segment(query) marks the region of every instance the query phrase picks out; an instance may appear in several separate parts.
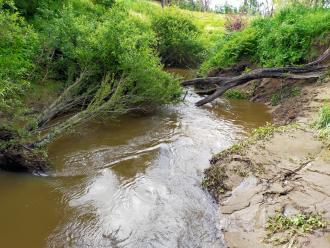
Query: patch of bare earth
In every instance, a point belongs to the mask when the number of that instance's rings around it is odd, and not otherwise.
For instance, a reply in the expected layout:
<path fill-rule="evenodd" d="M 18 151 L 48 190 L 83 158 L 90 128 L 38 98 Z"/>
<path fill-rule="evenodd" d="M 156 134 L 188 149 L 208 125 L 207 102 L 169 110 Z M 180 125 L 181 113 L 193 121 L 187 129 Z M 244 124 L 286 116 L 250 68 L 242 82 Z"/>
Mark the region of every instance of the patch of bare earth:
<path fill-rule="evenodd" d="M 299 124 L 295 127 L 289 128 L 281 132 L 276 132 L 267 138 L 255 141 L 226 153 L 216 156 L 212 160 L 213 165 L 206 172 L 205 180 L 213 181 L 208 188 L 219 201 L 219 207 L 222 231 L 228 247 L 233 248 L 255 248 L 272 247 L 276 245 L 265 240 L 267 233 L 265 228 L 268 218 L 279 212 L 289 217 L 301 212 L 306 213 L 324 213 L 324 218 L 330 221 L 330 149 L 323 144 L 317 137 L 315 131 L 309 126 L 316 117 L 319 109 L 324 101 L 329 101 L 330 95 L 330 80 L 326 83 L 314 83 L 306 82 L 301 85 L 301 91 L 299 95 L 282 100 L 278 106 L 272 108 L 273 115 L 277 123 L 288 123 L 294 120 Z M 325 248 L 330 247 L 330 234 L 326 228 L 306 233 L 295 238 L 294 242 L 283 244 L 279 247 L 302 247 Z M 270 91 L 269 84 L 274 84 L 278 81 L 268 82 L 268 86 L 261 84 L 255 89 L 264 93 L 255 93 L 255 101 L 269 102 L 269 96 L 275 91 Z M 214 182 L 211 175 L 215 170 L 224 174 L 218 177 L 221 182 Z M 217 185 L 214 189 L 211 185 Z"/>

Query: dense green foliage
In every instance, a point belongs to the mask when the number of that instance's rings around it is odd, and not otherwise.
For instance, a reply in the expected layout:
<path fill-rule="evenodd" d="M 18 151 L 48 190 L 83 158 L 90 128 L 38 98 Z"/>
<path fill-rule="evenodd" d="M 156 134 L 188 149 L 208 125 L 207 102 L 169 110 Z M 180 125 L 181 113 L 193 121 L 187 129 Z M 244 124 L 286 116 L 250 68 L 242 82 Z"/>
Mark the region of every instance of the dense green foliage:
<path fill-rule="evenodd" d="M 321 41 L 329 35 L 330 29 L 330 9 L 313 9 L 304 7 L 299 5 L 284 9 L 278 13 L 273 17 L 268 17 L 258 18 L 252 21 L 250 25 L 244 30 L 240 32 L 232 32 L 226 35 L 223 40 L 219 41 L 213 54 L 202 66 L 201 70 L 204 74 L 211 69 L 221 67 L 221 68 L 229 66 L 241 60 L 248 60 L 261 66 L 283 66 L 304 63 L 311 56 L 315 55 L 311 49 L 316 40 Z"/>
<path fill-rule="evenodd" d="M 90 85 L 99 84 L 105 74 L 111 74 L 115 78 L 121 78 L 125 85 L 125 101 L 131 100 L 135 104 L 144 102 L 155 103 L 168 102 L 178 95 L 178 86 L 171 76 L 163 71 L 158 58 L 153 48 L 155 45 L 155 36 L 152 30 L 146 22 L 140 18 L 130 14 L 128 9 L 121 3 L 116 4 L 110 9 L 105 10 L 102 6 L 96 5 L 90 2 L 72 1 L 71 4 L 64 6 L 59 15 L 43 27 L 44 34 L 52 33 L 52 38 L 47 40 L 49 47 L 59 55 L 56 64 L 57 74 L 61 74 L 65 73 L 66 79 L 71 80 L 75 78 L 83 71 L 88 71 Z"/>
<path fill-rule="evenodd" d="M 33 73 L 35 66 L 33 63 L 40 45 L 38 35 L 24 20 L 24 19 L 14 12 L 15 8 L 12 3 L 7 3 L 12 9 L 0 10 L 0 97 L 0 108 L 1 112 L 6 118 L 1 122 L 6 124 L 6 120 L 13 123 L 18 120 L 14 119 L 18 116 L 16 113 L 20 112 L 21 118 L 26 110 L 22 102 L 22 98 L 29 85 L 29 79 Z"/>
<path fill-rule="evenodd" d="M 0 106 L 2 115 L 11 113 L 16 116 L 20 116 L 23 108 L 22 97 L 28 93 L 27 88 L 31 83 L 36 84 L 41 80 L 57 80 L 64 81 L 68 86 L 74 83 L 77 78 L 83 77 L 84 83 L 78 90 L 77 94 L 95 94 L 96 98 L 105 78 L 111 78 L 108 82 L 110 86 L 109 93 L 115 82 L 120 82 L 120 94 L 116 96 L 117 102 L 112 104 L 113 108 L 123 109 L 136 107 L 142 104 L 155 105 L 170 102 L 177 99 L 180 94 L 180 89 L 176 80 L 169 74 L 163 71 L 156 50 L 156 36 L 149 23 L 137 16 L 133 15 L 124 3 L 120 2 L 113 5 L 113 1 L 86 1 L 74 0 L 52 3 L 46 1 L 38 1 L 38 8 L 30 11 L 32 7 L 24 2 L 17 1 L 21 13 L 29 16 L 30 24 L 20 16 L 12 2 L 6 1 L 10 8 L 2 9 L 0 17 L 0 49 L 1 53 L 0 62 L 0 91 L 1 95 Z M 4 118 L 11 123 L 13 118 Z"/>
<path fill-rule="evenodd" d="M 198 65 L 201 61 L 203 56 L 204 49 L 200 40 L 200 32 L 195 24 L 187 17 L 183 15 L 173 11 L 166 11 L 164 14 L 159 16 L 154 19 L 152 24 L 153 28 L 157 35 L 158 43 L 157 47 L 161 57 L 164 64 L 168 66 L 194 66 Z"/>

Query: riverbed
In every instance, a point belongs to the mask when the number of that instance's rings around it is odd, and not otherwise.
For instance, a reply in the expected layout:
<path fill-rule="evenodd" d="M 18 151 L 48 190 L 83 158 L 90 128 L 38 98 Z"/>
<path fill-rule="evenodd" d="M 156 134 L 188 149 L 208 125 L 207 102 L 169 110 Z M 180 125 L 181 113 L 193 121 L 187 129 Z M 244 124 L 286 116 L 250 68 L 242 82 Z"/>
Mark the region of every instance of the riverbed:
<path fill-rule="evenodd" d="M 222 239 L 219 228 L 218 206 L 200 185 L 203 175 L 203 170 L 209 166 L 209 160 L 213 154 L 231 146 L 234 142 L 250 133 L 252 129 L 272 120 L 265 106 L 247 101 L 221 100 L 211 105 L 198 108 L 193 105 L 201 98 L 190 90 L 183 103 L 163 107 L 152 113 L 146 114 L 125 115 L 116 120 L 105 117 L 85 124 L 73 132 L 58 139 L 49 146 L 49 157 L 54 169 L 46 178 L 0 172 L 0 194 L 2 198 L 0 206 L 0 247 L 23 247 L 27 248 L 50 247 L 171 247 L 222 247 Z"/>

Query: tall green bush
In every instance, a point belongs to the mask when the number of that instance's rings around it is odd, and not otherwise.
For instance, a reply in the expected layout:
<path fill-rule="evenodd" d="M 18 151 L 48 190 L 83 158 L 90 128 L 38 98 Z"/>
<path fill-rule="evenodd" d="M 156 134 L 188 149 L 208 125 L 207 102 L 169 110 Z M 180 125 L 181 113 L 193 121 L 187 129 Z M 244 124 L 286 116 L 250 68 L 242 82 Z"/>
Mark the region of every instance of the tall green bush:
<path fill-rule="evenodd" d="M 11 9 L 4 10 L 0 10 L 0 115 L 8 117 L 1 120 L 2 124 L 6 122 L 14 122 L 14 119 L 25 109 L 22 103 L 22 97 L 29 86 L 29 80 L 32 73 L 35 68 L 34 60 L 39 50 L 39 39 L 38 35 L 31 26 L 28 25 L 23 18 L 18 15 L 12 2 L 5 1 L 11 6 Z"/>
<path fill-rule="evenodd" d="M 157 37 L 158 42 L 157 47 L 163 63 L 167 66 L 192 67 L 198 65 L 202 60 L 202 59 L 205 54 L 205 49 L 200 40 L 200 36 L 201 34 L 196 25 L 188 18 L 176 11 L 167 10 L 162 14 L 154 18 L 152 25 Z"/>
<path fill-rule="evenodd" d="M 148 22 L 136 16 L 130 14 L 130 11 L 124 3 L 116 3 L 109 10 L 90 1 L 83 1 L 71 0 L 69 4 L 65 5 L 54 18 L 41 27 L 46 47 L 46 50 L 55 52 L 54 60 L 51 65 L 56 78 L 61 76 L 70 83 L 79 76 L 81 72 L 87 70 L 88 80 L 86 87 L 93 89 L 98 88 L 105 75 L 113 75 L 114 80 L 121 80 L 125 105 L 148 103 L 166 103 L 177 98 L 180 92 L 178 83 L 167 73 L 163 71 L 158 57 L 154 49 L 156 40 L 155 35 Z M 40 16 L 40 22 L 45 17 Z"/>
<path fill-rule="evenodd" d="M 145 106 L 156 106 L 178 100 L 181 93 L 179 83 L 168 73 L 164 71 L 156 50 L 156 35 L 151 26 L 150 22 L 132 12 L 128 5 L 121 1 L 110 5 L 110 1 L 76 0 L 56 1 L 40 0 L 37 11 L 27 19 L 21 16 L 23 10 L 17 11 L 13 1 L 8 0 L 6 8 L 0 9 L 0 122 L 15 125 L 25 131 L 24 125 L 27 124 L 24 113 L 26 109 L 24 102 L 26 98 L 30 84 L 46 85 L 48 79 L 58 80 L 61 86 L 65 82 L 67 87 L 79 81 L 63 99 L 63 106 L 74 99 L 82 99 L 79 106 L 82 110 L 70 125 L 77 124 L 78 120 L 101 111 L 125 112 L 129 109 L 139 108 Z M 1 7 L 4 0 L 0 0 Z M 15 119 L 17 115 L 21 120 Z"/>

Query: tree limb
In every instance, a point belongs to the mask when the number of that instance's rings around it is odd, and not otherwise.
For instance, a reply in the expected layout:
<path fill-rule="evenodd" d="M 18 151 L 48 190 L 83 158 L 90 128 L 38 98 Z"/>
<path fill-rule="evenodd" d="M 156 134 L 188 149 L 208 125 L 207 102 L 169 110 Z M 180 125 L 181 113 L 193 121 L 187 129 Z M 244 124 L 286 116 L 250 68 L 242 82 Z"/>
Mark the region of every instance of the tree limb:
<path fill-rule="evenodd" d="M 250 81 L 257 79 L 269 78 L 288 79 L 298 80 L 309 79 L 316 79 L 323 75 L 324 71 L 330 68 L 330 64 L 320 65 L 330 57 L 330 47 L 319 57 L 314 61 L 310 63 L 300 66 L 281 67 L 269 68 L 261 68 L 250 71 L 250 72 L 233 77 L 213 77 L 199 78 L 188 80 L 182 82 L 182 86 L 201 85 L 216 85 L 217 87 L 216 91 L 212 94 L 197 102 L 195 106 L 201 106 L 214 100 L 222 95 L 229 89 L 239 85 L 242 85 Z"/>
<path fill-rule="evenodd" d="M 44 126 L 51 120 L 60 114 L 69 110 L 73 107 L 76 106 L 81 103 L 90 100 L 91 97 L 87 95 L 88 96 L 80 96 L 74 97 L 75 93 L 74 92 L 80 87 L 82 82 L 84 79 L 87 72 L 88 71 L 84 70 L 73 84 L 66 88 L 64 92 L 39 116 L 37 123 L 38 128 L 40 128 Z"/>

